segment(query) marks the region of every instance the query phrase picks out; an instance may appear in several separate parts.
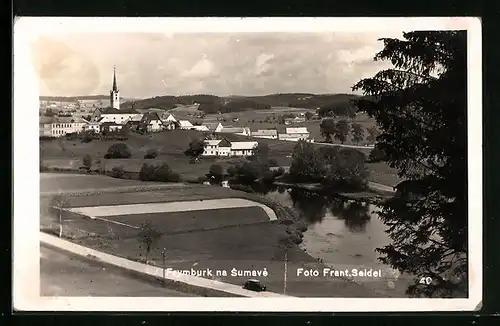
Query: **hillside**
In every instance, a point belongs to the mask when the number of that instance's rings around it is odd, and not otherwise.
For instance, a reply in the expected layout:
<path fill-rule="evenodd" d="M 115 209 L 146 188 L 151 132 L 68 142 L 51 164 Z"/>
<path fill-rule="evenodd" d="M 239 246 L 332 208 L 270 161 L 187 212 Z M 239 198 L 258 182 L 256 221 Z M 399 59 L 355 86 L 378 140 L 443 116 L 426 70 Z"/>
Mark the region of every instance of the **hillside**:
<path fill-rule="evenodd" d="M 353 105 L 349 101 L 361 98 L 359 95 L 351 94 L 317 94 L 295 93 L 289 93 L 285 94 L 274 94 L 259 96 L 242 96 L 234 95 L 226 97 L 221 97 L 203 94 L 179 96 L 159 96 L 146 99 L 131 101 L 123 103 L 123 107 L 139 109 L 160 108 L 168 110 L 172 109 L 177 105 L 190 105 L 196 103 L 200 103 L 200 109 L 206 113 L 215 113 L 219 112 L 223 113 L 238 112 L 252 110 L 270 109 L 272 107 L 292 107 L 310 109 L 315 109 L 319 108 L 328 109 L 339 109 L 343 110 L 348 107 Z"/>

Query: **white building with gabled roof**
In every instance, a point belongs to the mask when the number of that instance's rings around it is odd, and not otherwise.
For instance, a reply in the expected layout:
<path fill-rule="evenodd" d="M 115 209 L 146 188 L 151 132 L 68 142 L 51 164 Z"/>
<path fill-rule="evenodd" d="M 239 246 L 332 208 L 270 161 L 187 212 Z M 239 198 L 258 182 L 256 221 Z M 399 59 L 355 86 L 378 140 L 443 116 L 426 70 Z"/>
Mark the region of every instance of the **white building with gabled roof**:
<path fill-rule="evenodd" d="M 251 142 L 231 142 L 231 156 L 251 156 L 255 154 L 255 151 L 258 146 L 258 142 L 254 141 L 249 141 Z"/>
<path fill-rule="evenodd" d="M 306 127 L 299 127 L 295 128 L 286 128 L 286 130 L 285 134 L 279 134 L 278 137 L 279 140 L 286 140 L 291 141 L 306 140 L 309 138 L 310 134 L 307 129 Z"/>
<path fill-rule="evenodd" d="M 258 146 L 258 142 L 253 141 L 249 142 L 230 142 L 225 139 L 216 139 L 212 140 L 204 140 L 205 146 L 202 156 L 216 156 L 220 157 L 229 156 L 251 156 L 255 154 L 255 151 Z"/>
<path fill-rule="evenodd" d="M 190 121 L 186 120 L 180 120 L 178 121 L 180 129 L 185 130 L 190 130 L 194 127 L 192 123 Z"/>

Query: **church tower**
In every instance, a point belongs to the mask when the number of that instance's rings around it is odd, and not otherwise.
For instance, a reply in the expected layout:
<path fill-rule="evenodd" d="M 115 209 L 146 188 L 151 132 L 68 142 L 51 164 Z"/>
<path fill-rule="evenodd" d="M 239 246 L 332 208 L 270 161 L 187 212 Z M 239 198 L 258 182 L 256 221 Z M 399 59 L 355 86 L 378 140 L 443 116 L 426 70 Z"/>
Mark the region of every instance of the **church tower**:
<path fill-rule="evenodd" d="M 119 110 L 120 109 L 119 96 L 119 91 L 117 87 L 116 76 L 116 71 L 114 66 L 113 81 L 113 86 L 111 91 L 110 92 L 110 105 L 111 107 Z"/>

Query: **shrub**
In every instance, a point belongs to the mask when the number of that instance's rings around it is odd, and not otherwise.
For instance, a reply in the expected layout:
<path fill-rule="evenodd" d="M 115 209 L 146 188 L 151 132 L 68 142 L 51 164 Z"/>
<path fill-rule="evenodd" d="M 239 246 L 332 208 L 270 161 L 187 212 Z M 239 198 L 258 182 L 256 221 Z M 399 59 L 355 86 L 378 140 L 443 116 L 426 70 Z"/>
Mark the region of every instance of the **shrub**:
<path fill-rule="evenodd" d="M 111 171 L 111 176 L 115 178 L 123 178 L 125 174 L 125 171 L 123 167 L 121 166 L 117 166 L 119 167 L 113 167 Z"/>
<path fill-rule="evenodd" d="M 273 171 L 267 170 L 268 171 L 264 171 L 262 175 L 262 180 L 265 182 L 273 182 L 275 176 Z"/>
<path fill-rule="evenodd" d="M 369 158 L 369 162 L 373 162 L 372 163 L 384 161 L 386 156 L 385 152 L 381 149 L 376 147 L 370 151 Z"/>
<path fill-rule="evenodd" d="M 230 184 L 230 188 L 236 190 L 243 191 L 249 193 L 253 193 L 255 192 L 253 188 L 251 186 L 242 184 Z"/>
<path fill-rule="evenodd" d="M 124 143 L 117 143 L 110 146 L 109 145 L 108 151 L 104 158 L 130 158 L 132 155 L 130 151 L 130 148 Z"/>
<path fill-rule="evenodd" d="M 115 143 L 108 148 L 108 151 L 104 158 L 108 158 L 112 159 L 117 158 L 115 159 L 123 158 L 130 158 L 131 156 L 131 152 L 127 144 L 123 143 Z"/>
<path fill-rule="evenodd" d="M 268 165 L 272 167 L 278 166 L 277 160 L 275 159 L 269 159 L 268 161 Z"/>
<path fill-rule="evenodd" d="M 87 169 L 90 169 L 92 165 L 92 157 L 88 154 L 86 154 L 83 158 L 83 167 Z"/>
<path fill-rule="evenodd" d="M 222 166 L 218 164 L 212 164 L 209 169 L 208 175 L 207 175 L 211 182 L 215 183 L 219 183 L 222 182 L 224 174 L 224 172 Z"/>
<path fill-rule="evenodd" d="M 283 175 L 285 174 L 285 170 L 281 165 L 278 169 L 278 170 L 273 171 L 273 176 L 276 177 L 280 177 L 278 176 Z"/>
<path fill-rule="evenodd" d="M 157 150 L 153 149 L 149 149 L 144 156 L 144 159 L 153 159 L 157 157 L 158 155 L 158 154 Z"/>
<path fill-rule="evenodd" d="M 139 173 L 139 179 L 143 181 L 148 181 L 171 182 L 179 182 L 181 178 L 179 174 L 172 171 L 168 165 L 168 164 L 164 163 L 157 165 L 144 163 Z"/>
<path fill-rule="evenodd" d="M 40 136 L 39 139 L 41 141 L 49 141 L 57 139 L 55 138 L 57 137 L 47 136 Z"/>

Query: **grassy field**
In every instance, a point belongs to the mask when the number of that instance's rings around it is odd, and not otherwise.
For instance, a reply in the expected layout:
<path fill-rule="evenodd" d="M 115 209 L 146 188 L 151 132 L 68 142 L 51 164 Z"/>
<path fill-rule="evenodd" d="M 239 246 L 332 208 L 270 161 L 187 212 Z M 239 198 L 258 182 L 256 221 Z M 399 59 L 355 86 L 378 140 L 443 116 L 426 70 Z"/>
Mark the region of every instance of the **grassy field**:
<path fill-rule="evenodd" d="M 382 184 L 382 185 L 393 186 L 397 185 L 400 182 L 404 180 L 397 175 L 397 170 L 390 167 L 387 163 L 383 162 L 376 163 L 368 163 L 366 164 L 368 172 L 370 173 L 368 179 L 370 181 Z"/>
<path fill-rule="evenodd" d="M 161 252 L 165 247 L 167 251 L 165 267 L 176 269 L 204 268 L 227 271 L 228 275 L 215 278 L 232 284 L 242 284 L 248 277 L 230 275 L 231 269 L 244 270 L 259 270 L 266 268 L 270 275 L 261 279 L 268 287 L 269 291 L 282 292 L 283 282 L 284 263 L 278 259 L 284 250 L 277 247 L 278 239 L 287 236 L 287 226 L 277 223 L 265 222 L 268 216 L 260 209 L 247 208 L 243 209 L 227 209 L 223 211 L 204 211 L 184 213 L 154 214 L 137 214 L 133 216 L 115 216 L 110 218 L 137 225 L 146 219 L 151 219 L 164 234 L 155 243 L 148 258 L 150 262 L 162 266 Z M 138 230 L 128 227 L 99 220 L 93 220 L 74 213 L 65 213 L 64 234 L 76 243 L 115 255 L 138 261 L 144 261 L 145 251 L 138 239 Z M 321 267 L 319 263 L 296 245 L 288 250 L 290 277 L 287 294 L 298 296 L 339 297 L 372 297 L 376 295 L 371 291 L 351 282 L 336 278 L 318 282 L 314 280 L 295 278 L 292 274 L 293 269 L 300 267 L 304 268 Z M 199 187 L 194 187 L 154 192 L 118 194 L 105 194 L 97 196 L 70 197 L 70 206 L 142 203 L 154 201 L 160 202 L 182 200 L 237 197 L 253 197 L 251 195 L 219 187 Z M 56 217 L 47 210 L 49 198 L 42 198 L 41 229 L 53 233 L 57 231 Z M 237 220 L 238 224 L 233 226 L 227 225 Z"/>
<path fill-rule="evenodd" d="M 50 141 L 42 141 L 40 145 L 43 164 L 51 167 L 68 168 L 78 169 L 82 164 L 82 157 L 87 154 L 91 155 L 94 163 L 93 168 L 102 168 L 107 171 L 119 166 L 130 172 L 138 172 L 144 163 L 167 163 L 173 171 L 180 173 L 184 180 L 197 178 L 206 175 L 212 164 L 220 164 L 225 169 L 241 158 L 202 158 L 197 164 L 189 164 L 189 158 L 182 153 L 187 149 L 191 140 L 202 136 L 201 132 L 177 130 L 165 132 L 143 135 L 131 133 L 125 142 L 131 150 L 132 156 L 128 159 L 114 159 L 104 160 L 104 155 L 109 147 L 118 141 L 97 140 L 87 143 L 62 139 Z M 279 166 L 289 166 L 291 162 L 291 154 L 296 143 L 269 139 L 254 139 L 261 143 L 268 144 L 270 150 L 269 157 L 276 160 Z M 392 186 L 399 180 L 394 170 L 389 168 L 384 162 L 375 164 L 368 164 L 368 168 L 371 172 L 369 180 Z M 155 159 L 144 159 L 144 154 L 150 149 L 156 149 L 160 155 Z M 233 141 L 241 141 L 248 140 L 248 137 L 230 134 L 223 134 L 227 139 Z M 359 149 L 367 155 L 371 149 Z M 314 146 L 325 146 L 319 143 Z"/>
<path fill-rule="evenodd" d="M 207 268 L 213 270 L 226 271 L 227 275 L 212 278 L 241 286 L 249 277 L 230 275 L 231 270 L 266 270 L 270 274 L 266 277 L 260 277 L 261 281 L 268 286 L 268 291 L 283 293 L 283 281 L 284 263 L 274 258 L 281 253 L 277 246 L 277 238 L 285 234 L 284 225 L 264 223 L 196 232 L 190 232 L 166 235 L 161 236 L 154 244 L 148 258 L 149 262 L 155 265 L 178 270 L 188 270 L 192 268 L 199 270 Z M 376 297 L 372 291 L 357 284 L 337 278 L 333 279 L 318 280 L 313 278 L 301 279 L 294 276 L 297 268 L 317 268 L 321 269 L 322 265 L 297 247 L 288 249 L 288 265 L 289 277 L 287 287 L 287 294 L 295 296 L 314 297 Z M 144 261 L 145 251 L 132 229 L 123 230 L 121 226 L 114 224 L 105 225 L 100 221 L 80 219 L 78 225 L 82 229 L 89 230 L 86 237 L 81 230 L 78 238 L 72 240 L 78 244 L 111 254 L 138 261 Z M 165 265 L 163 265 L 161 251 L 166 248 L 166 254 Z"/>
<path fill-rule="evenodd" d="M 216 209 L 197 211 L 182 212 L 146 213 L 106 217 L 104 218 L 117 222 L 140 227 L 146 220 L 150 220 L 158 231 L 167 234 L 207 229 L 214 229 L 232 226 L 252 224 L 263 222 L 269 222 L 268 216 L 262 208 L 258 207 L 246 207 L 244 208 L 236 208 Z"/>
<path fill-rule="evenodd" d="M 125 143 L 129 146 L 132 156 L 128 159 L 104 159 L 107 149 L 113 144 L 122 141 L 106 140 L 97 140 L 87 143 L 62 139 L 50 141 L 42 141 L 40 145 L 43 164 L 53 167 L 78 169 L 82 164 L 83 155 L 90 154 L 93 159 L 93 168 L 102 168 L 107 171 L 119 166 L 130 172 L 138 172 L 144 163 L 155 164 L 166 163 L 176 172 L 181 174 L 185 179 L 196 178 L 206 174 L 212 164 L 217 163 L 226 168 L 236 160 L 229 158 L 205 158 L 196 164 L 189 164 L 190 158 L 183 154 L 188 147 L 191 140 L 203 136 L 200 132 L 192 131 L 176 130 L 172 131 L 143 135 L 131 133 Z M 154 159 L 144 159 L 144 156 L 149 149 L 156 149 L 159 155 Z"/>
<path fill-rule="evenodd" d="M 324 141 L 324 137 L 320 134 L 320 128 L 321 120 L 311 120 L 301 123 L 289 125 L 278 124 L 277 120 L 272 120 L 272 122 L 263 122 L 267 118 L 277 117 L 285 113 L 296 113 L 309 111 L 314 112 L 315 110 L 300 109 L 294 108 L 290 108 L 288 109 L 258 110 L 222 114 L 224 115 L 220 115 L 228 121 L 222 124 L 224 125 L 239 126 L 244 127 L 248 127 L 253 131 L 261 129 L 273 129 L 278 128 L 279 132 L 285 132 L 285 128 L 294 127 L 307 127 L 311 138 L 318 142 L 320 141 Z M 342 119 L 346 119 L 351 123 L 357 123 L 363 126 L 365 130 L 365 139 L 368 134 L 365 129 L 375 126 L 375 121 L 365 114 L 360 114 L 355 119 L 343 118 L 334 118 L 334 121 L 338 121 Z M 216 120 L 217 115 L 208 115 L 204 118 L 207 122 Z M 355 144 L 349 136 L 345 144 Z M 359 144 L 363 145 L 368 142 L 363 141 Z M 238 121 L 232 121 L 233 118 L 238 118 Z M 333 142 L 338 142 L 334 138 Z"/>
<path fill-rule="evenodd" d="M 105 176 L 95 175 L 69 174 L 61 173 L 40 173 L 40 192 L 71 191 L 86 189 L 97 189 L 104 188 L 123 187 L 139 185 L 155 185 L 159 184 L 155 182 L 145 182 L 137 180 L 130 180 L 118 179 Z"/>

